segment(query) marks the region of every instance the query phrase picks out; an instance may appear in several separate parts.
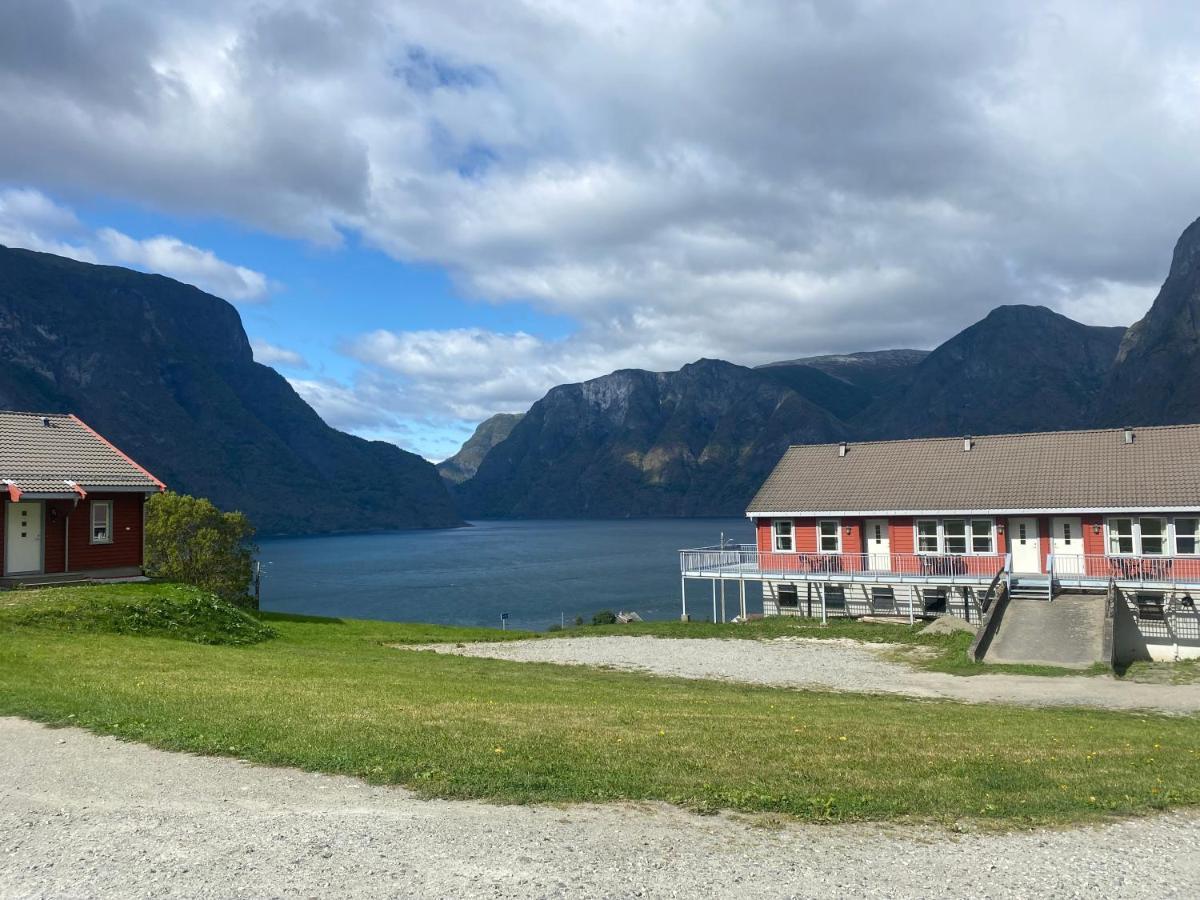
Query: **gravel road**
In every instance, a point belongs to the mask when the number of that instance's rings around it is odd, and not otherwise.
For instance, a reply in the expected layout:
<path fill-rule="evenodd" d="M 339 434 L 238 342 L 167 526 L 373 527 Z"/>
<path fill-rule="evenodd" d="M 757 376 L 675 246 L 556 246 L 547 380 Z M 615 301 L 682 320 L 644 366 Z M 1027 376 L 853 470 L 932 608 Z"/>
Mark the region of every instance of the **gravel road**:
<path fill-rule="evenodd" d="M 1161 685 L 1124 682 L 1109 676 L 1083 677 L 1049 677 L 990 674 L 965 677 L 918 670 L 885 657 L 898 646 L 837 639 L 780 638 L 771 640 L 719 639 L 666 639 L 641 636 L 540 639 L 463 645 L 441 644 L 407 648 L 514 661 L 603 666 L 691 678 L 707 678 L 757 684 L 862 692 L 878 692 L 975 702 L 1002 702 L 1024 705 L 1090 706 L 1121 710 L 1146 709 L 1184 715 L 1200 711 L 1200 685 Z"/>
<path fill-rule="evenodd" d="M 1193 897 L 1200 875 L 1200 813 L 1182 813 L 1085 829 L 992 835 L 952 835 L 934 828 L 859 826 L 761 828 L 731 817 L 703 817 L 662 806 L 525 807 L 421 800 L 401 789 L 373 787 L 352 779 L 253 766 L 233 760 L 173 754 L 72 729 L 53 730 L 19 720 L 0 718 L 4 774 L 0 781 L 0 897 L 579 897 L 795 897 L 986 898 L 1119 896 L 1125 898 Z"/>

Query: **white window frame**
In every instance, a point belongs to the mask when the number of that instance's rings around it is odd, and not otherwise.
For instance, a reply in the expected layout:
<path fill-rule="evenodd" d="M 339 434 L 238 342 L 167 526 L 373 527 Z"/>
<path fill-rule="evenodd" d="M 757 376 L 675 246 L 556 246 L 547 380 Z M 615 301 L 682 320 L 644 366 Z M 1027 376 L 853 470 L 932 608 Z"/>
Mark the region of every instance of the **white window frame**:
<path fill-rule="evenodd" d="M 931 518 L 923 518 L 914 520 L 914 548 L 916 553 L 920 555 L 941 555 L 943 543 L 942 542 L 941 525 L 940 520 Z M 935 547 L 933 550 L 921 549 L 920 543 L 922 535 L 921 536 L 920 525 L 929 522 L 933 522 L 935 526 L 934 531 Z"/>
<path fill-rule="evenodd" d="M 915 552 L 919 555 L 990 556 L 997 555 L 996 521 L 994 517 L 980 516 L 952 516 L 945 518 L 922 517 L 913 521 L 913 544 Z M 960 521 L 964 523 L 965 553 L 952 553 L 947 550 L 944 524 L 947 520 L 956 522 Z M 920 524 L 924 522 L 935 522 L 937 550 L 920 550 Z M 984 521 L 989 523 L 988 539 L 991 549 L 987 551 L 975 551 L 974 546 L 974 523 Z"/>
<path fill-rule="evenodd" d="M 1200 514 L 1193 516 L 1183 516 L 1172 519 L 1171 524 L 1171 546 L 1176 556 L 1195 556 L 1200 555 Z M 1180 551 L 1179 546 L 1180 535 L 1177 523 L 1181 521 L 1190 521 L 1195 523 L 1194 530 L 1184 535 L 1190 537 L 1194 542 L 1192 551 Z"/>
<path fill-rule="evenodd" d="M 840 554 L 842 550 L 841 519 L 822 519 L 817 522 L 817 545 L 819 553 L 828 554 Z M 834 524 L 834 536 L 836 543 L 836 548 L 831 550 L 824 549 L 824 541 L 823 526 L 827 524 Z"/>
<path fill-rule="evenodd" d="M 1141 516 L 1129 514 L 1109 516 L 1104 519 L 1104 537 L 1107 556 L 1134 557 L 1141 556 L 1164 557 L 1178 555 L 1176 539 L 1175 519 L 1165 516 Z M 1154 537 L 1161 537 L 1163 549 L 1161 553 L 1146 553 L 1144 549 L 1141 522 L 1147 519 L 1153 519 L 1163 522 L 1162 534 Z M 1131 524 L 1131 551 L 1113 550 L 1113 536 L 1119 534 L 1113 530 L 1112 523 L 1118 520 L 1129 520 Z M 1180 517 L 1190 519 L 1200 519 L 1200 513 L 1196 516 Z M 1196 554 L 1182 554 L 1184 555 L 1200 555 L 1200 543 Z"/>
<path fill-rule="evenodd" d="M 113 521 L 113 500 L 95 500 L 90 503 L 89 520 L 89 543 L 93 545 L 105 545 L 113 543 L 115 529 Z M 97 538 L 97 512 L 101 509 L 105 510 L 104 522 L 105 530 L 105 536 Z"/>
<path fill-rule="evenodd" d="M 772 542 L 773 552 L 780 553 L 792 553 L 796 552 L 796 546 L 795 525 L 793 519 L 774 519 L 772 522 Z M 790 529 L 786 535 L 779 534 L 778 527 L 782 523 L 786 523 Z M 779 544 L 781 537 L 785 537 L 790 542 L 791 546 L 785 549 L 781 548 Z"/>

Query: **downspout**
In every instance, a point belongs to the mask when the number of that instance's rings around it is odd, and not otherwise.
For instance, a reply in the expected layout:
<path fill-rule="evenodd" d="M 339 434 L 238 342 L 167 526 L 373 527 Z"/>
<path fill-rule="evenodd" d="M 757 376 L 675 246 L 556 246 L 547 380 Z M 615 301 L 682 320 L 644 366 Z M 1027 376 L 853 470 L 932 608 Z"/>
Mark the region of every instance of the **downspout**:
<path fill-rule="evenodd" d="M 64 519 L 64 574 L 70 573 L 69 555 L 70 519 L 73 507 L 66 512 Z"/>

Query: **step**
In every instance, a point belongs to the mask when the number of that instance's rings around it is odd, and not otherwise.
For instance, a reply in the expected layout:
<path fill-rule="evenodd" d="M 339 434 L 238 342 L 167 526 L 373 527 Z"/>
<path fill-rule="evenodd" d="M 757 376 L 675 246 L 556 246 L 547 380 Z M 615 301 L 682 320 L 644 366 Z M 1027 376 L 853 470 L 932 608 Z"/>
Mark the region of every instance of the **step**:
<path fill-rule="evenodd" d="M 1051 603 L 1043 598 L 1012 597 L 1004 610 L 1000 626 L 987 651 L 983 662 L 1046 665 L 1070 668 L 1087 668 L 1102 660 L 1105 613 L 1105 599 L 1103 595 L 1059 595 Z"/>

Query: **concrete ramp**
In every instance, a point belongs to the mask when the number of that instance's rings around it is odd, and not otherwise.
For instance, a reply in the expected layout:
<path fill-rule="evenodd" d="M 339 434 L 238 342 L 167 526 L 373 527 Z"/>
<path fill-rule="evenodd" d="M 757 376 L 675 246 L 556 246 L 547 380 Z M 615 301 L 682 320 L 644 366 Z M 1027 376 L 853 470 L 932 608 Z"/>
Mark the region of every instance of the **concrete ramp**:
<path fill-rule="evenodd" d="M 1104 595 L 1082 595 L 1060 595 L 1053 601 L 1013 598 L 1005 609 L 1000 626 L 984 657 L 984 663 L 1013 663 L 1047 665 L 1070 668 L 1087 668 L 1102 660 L 1105 608 Z"/>

